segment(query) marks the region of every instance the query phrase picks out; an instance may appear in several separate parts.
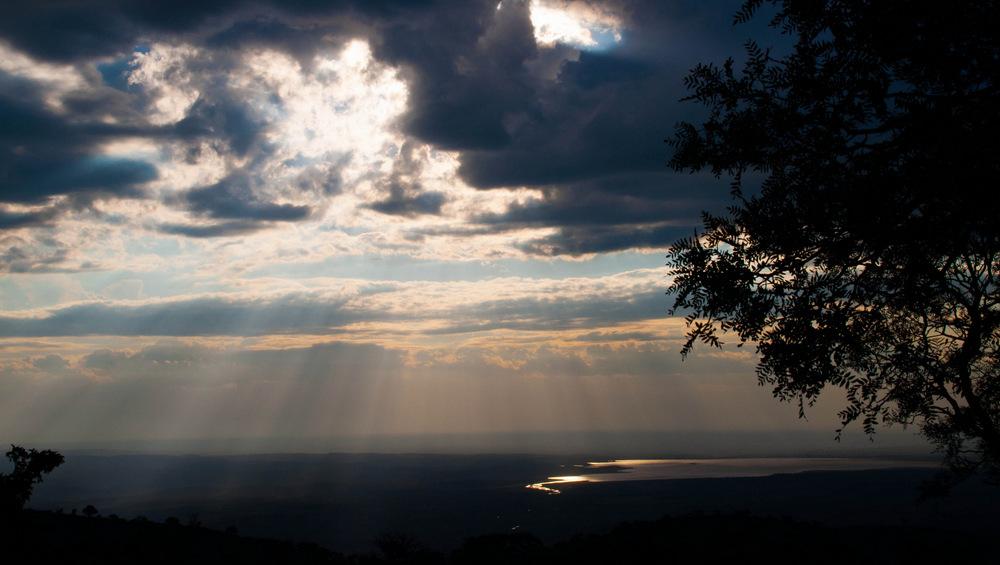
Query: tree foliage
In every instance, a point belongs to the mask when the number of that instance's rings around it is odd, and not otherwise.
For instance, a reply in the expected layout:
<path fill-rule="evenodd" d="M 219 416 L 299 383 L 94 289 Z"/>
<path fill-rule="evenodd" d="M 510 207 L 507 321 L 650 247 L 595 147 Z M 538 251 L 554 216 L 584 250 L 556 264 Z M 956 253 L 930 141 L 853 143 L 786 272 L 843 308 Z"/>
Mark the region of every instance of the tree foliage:
<path fill-rule="evenodd" d="M 13 465 L 13 470 L 8 473 L 0 473 L 0 514 L 7 514 L 21 510 L 31 496 L 34 486 L 42 480 L 43 476 L 51 472 L 65 461 L 63 456 L 55 451 L 47 450 L 26 449 L 20 446 L 12 445 L 6 456 Z"/>
<path fill-rule="evenodd" d="M 680 123 L 670 141 L 675 150 L 670 165 L 677 170 L 706 171 L 731 181 L 733 203 L 725 214 L 704 216 L 704 231 L 674 244 L 668 253 L 675 312 L 687 313 L 688 333 L 683 355 L 699 342 L 720 346 L 725 333 L 757 347 L 759 383 L 772 387 L 776 397 L 810 406 L 826 386 L 846 390 L 846 405 L 839 415 L 844 426 L 858 420 L 868 434 L 880 424 L 915 424 L 942 449 L 952 470 L 962 474 L 978 469 L 1000 475 L 1000 295 L 997 278 L 1000 268 L 1000 142 L 1000 40 L 999 2 L 867 2 L 828 0 L 749 0 L 734 17 L 739 24 L 769 11 L 772 25 L 790 40 L 783 54 L 747 41 L 745 63 L 700 64 L 685 78 L 690 100 L 706 105 L 709 117 L 699 125 Z"/>

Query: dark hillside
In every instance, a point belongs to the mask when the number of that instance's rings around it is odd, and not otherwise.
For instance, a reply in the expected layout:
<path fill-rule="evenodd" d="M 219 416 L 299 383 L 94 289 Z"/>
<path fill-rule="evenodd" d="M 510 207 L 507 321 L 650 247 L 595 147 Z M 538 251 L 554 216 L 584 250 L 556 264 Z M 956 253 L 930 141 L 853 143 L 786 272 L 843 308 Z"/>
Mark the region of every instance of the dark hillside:
<path fill-rule="evenodd" d="M 990 562 L 996 553 L 997 542 L 985 534 L 971 534 L 939 529 L 894 527 L 834 528 L 814 523 L 746 515 L 692 515 L 623 524 L 606 533 L 578 536 L 548 546 L 529 533 L 506 533 L 471 537 L 450 554 L 436 553 L 404 534 L 386 534 L 374 541 L 377 552 L 344 556 L 316 545 L 243 537 L 234 532 L 221 532 L 175 521 L 166 524 L 98 517 L 92 518 L 26 510 L 17 524 L 5 527 L 6 555 L 19 563 L 166 563 L 205 564 L 250 563 L 321 563 L 356 564 L 393 563 L 459 565 L 622 563 L 730 563 L 744 561 L 777 564 L 817 563 L 821 564 L 864 563 L 890 564 Z"/>

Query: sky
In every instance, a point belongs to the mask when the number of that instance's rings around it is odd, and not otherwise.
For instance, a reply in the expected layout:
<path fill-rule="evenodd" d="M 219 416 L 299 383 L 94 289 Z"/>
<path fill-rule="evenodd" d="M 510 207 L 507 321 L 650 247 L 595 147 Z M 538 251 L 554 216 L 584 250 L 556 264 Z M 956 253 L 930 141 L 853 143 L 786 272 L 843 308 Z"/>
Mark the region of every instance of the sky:
<path fill-rule="evenodd" d="M 12 4 L 0 22 L 0 439 L 51 442 L 545 432 L 707 431 L 836 429 L 831 410 L 814 410 L 807 421 L 755 383 L 753 348 L 702 349 L 681 362 L 682 318 L 668 316 L 666 249 L 672 241 L 695 232 L 702 210 L 719 211 L 727 202 L 727 180 L 668 170 L 668 138 L 679 120 L 698 121 L 703 109 L 684 102 L 683 74 L 696 63 L 740 55 L 743 41 L 764 31 L 763 25 L 731 25 L 737 2 L 647 1 L 566 2 L 558 0 L 344 2 L 203 0 L 154 3 L 98 0 Z"/>

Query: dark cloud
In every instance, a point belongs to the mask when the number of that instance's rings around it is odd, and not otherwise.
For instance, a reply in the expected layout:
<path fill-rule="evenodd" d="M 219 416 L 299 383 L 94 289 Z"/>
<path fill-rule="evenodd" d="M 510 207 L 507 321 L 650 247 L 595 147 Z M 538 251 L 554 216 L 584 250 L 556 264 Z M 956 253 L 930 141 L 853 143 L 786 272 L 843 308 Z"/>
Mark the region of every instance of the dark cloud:
<path fill-rule="evenodd" d="M 480 302 L 473 307 L 444 305 L 419 312 L 390 312 L 376 305 L 362 306 L 343 298 L 307 293 L 255 299 L 245 298 L 209 297 L 141 304 L 123 302 L 87 303 L 51 310 L 41 317 L 0 316 L 0 337 L 28 337 L 93 335 L 160 336 L 304 334 L 324 334 L 336 332 L 351 324 L 361 321 L 404 321 L 420 319 L 448 320 L 447 326 L 428 332 L 434 334 L 454 334 L 501 329 L 546 330 L 604 327 L 625 322 L 662 318 L 666 308 L 660 289 L 647 290 L 643 288 L 622 293 L 614 292 L 567 297 L 533 296 Z M 380 285 L 360 289 L 361 294 L 367 296 L 393 291 Z"/>
<path fill-rule="evenodd" d="M 657 290 L 642 292 L 634 289 L 625 296 L 614 295 L 571 298 L 567 297 L 549 298 L 530 298 L 494 301 L 485 303 L 477 307 L 477 313 L 488 318 L 502 320 L 536 320 L 541 324 L 552 324 L 556 328 L 594 325 L 598 321 L 602 325 L 641 320 L 662 318 L 665 311 L 661 292 Z"/>
<path fill-rule="evenodd" d="M 170 2 L 134 2 L 127 0 L 63 0 L 42 6 L 26 3 L 5 5 L 5 16 L 0 22 L 0 35 L 20 50 L 48 61 L 71 62 L 116 56 L 130 51 L 135 45 L 151 37 L 207 42 L 215 46 L 254 43 L 292 50 L 299 48 L 304 50 L 313 38 L 309 32 L 323 24 L 316 32 L 325 36 L 331 26 L 345 24 L 335 19 L 352 16 L 360 20 L 383 21 L 409 18 L 415 12 L 429 13 L 437 5 L 462 5 L 465 1 L 392 0 L 373 2 L 366 0 L 348 0 L 333 2 L 326 0 L 174 0 Z"/>
<path fill-rule="evenodd" d="M 195 30 L 211 18 L 223 16 L 241 4 L 248 5 L 252 3 L 227 0 L 178 0 L 170 2 L 131 2 L 119 0 L 81 1 L 69 0 L 47 3 L 43 6 L 27 3 L 15 3 L 5 6 L 5 16 L 0 22 L 0 35 L 19 49 L 46 60 L 67 62 L 111 56 L 127 52 L 143 37 L 153 34 L 179 34 Z"/>
<path fill-rule="evenodd" d="M 63 242 L 52 236 L 52 228 L 37 230 L 28 237 L 0 234 L 0 272 L 17 273 L 36 273 L 69 272 L 93 269 L 93 265 L 87 262 L 78 263 L 74 265 L 68 263 L 71 257 L 71 251 Z"/>
<path fill-rule="evenodd" d="M 617 83 L 585 88 L 563 80 L 538 95 L 545 113 L 539 116 L 522 115 L 510 144 L 501 150 L 487 151 L 468 151 L 462 154 L 459 172 L 465 181 L 479 188 L 528 185 L 534 186 L 594 178 L 622 172 L 665 170 L 667 155 L 663 141 L 679 117 L 673 101 L 681 96 L 675 74 L 659 74 L 638 82 Z"/>
<path fill-rule="evenodd" d="M 638 248 L 657 248 L 664 249 L 682 237 L 693 235 L 696 226 L 678 226 L 667 224 L 654 225 L 594 226 L 584 228 L 570 227 L 562 227 L 556 234 L 528 242 L 520 245 L 521 249 L 529 254 L 550 256 L 563 255 L 577 256 L 586 254 L 619 251 Z"/>
<path fill-rule="evenodd" d="M 446 200 L 445 196 L 442 192 L 429 191 L 411 195 L 397 183 L 390 187 L 390 195 L 385 199 L 371 204 L 369 208 L 385 214 L 404 216 L 415 216 L 429 214 L 438 214 Z"/>
<path fill-rule="evenodd" d="M 254 190 L 254 185 L 263 181 L 251 175 L 235 174 L 213 185 L 191 190 L 184 194 L 182 198 L 190 210 L 198 214 L 217 219 L 268 221 L 297 221 L 308 217 L 311 212 L 310 207 L 287 204 L 278 204 L 260 200 L 258 192 Z"/>
<path fill-rule="evenodd" d="M 584 51 L 580 53 L 579 58 L 575 60 L 566 61 L 560 69 L 559 78 L 560 82 L 582 89 L 592 89 L 609 85 L 616 85 L 633 84 L 650 79 L 656 70 L 652 64 L 641 60 L 635 60 L 613 54 L 596 53 Z"/>
<path fill-rule="evenodd" d="M 506 226 L 461 226 L 457 227 L 447 226 L 432 226 L 406 230 L 403 235 L 406 240 L 416 242 L 424 241 L 428 237 L 446 236 L 473 237 L 483 235 L 489 235 L 504 231 L 508 229 Z"/>
<path fill-rule="evenodd" d="M 378 183 L 380 189 L 388 193 L 385 198 L 369 205 L 369 208 L 385 214 L 411 217 L 428 214 L 439 214 L 447 198 L 443 193 L 436 191 L 424 191 L 419 179 L 419 174 L 422 169 L 422 163 L 415 153 L 413 143 L 407 142 L 402 145 L 394 162 L 392 174 Z"/>
<path fill-rule="evenodd" d="M 107 192 L 119 196 L 137 196 L 141 194 L 137 187 L 158 177 L 157 169 L 149 163 L 141 160 L 90 155 L 74 158 L 37 158 L 33 160 L 22 158 L 9 169 L 9 176 L 2 186 L 3 194 L 15 201 L 37 201 L 40 197 L 74 192 L 93 191 Z"/>
<path fill-rule="evenodd" d="M 153 132 L 136 125 L 124 124 L 110 125 L 86 121 L 87 115 L 57 115 L 47 108 L 39 85 L 0 71 L 0 201 L 38 203 L 54 195 L 87 192 L 96 192 L 118 196 L 138 196 L 143 184 L 158 177 L 157 169 L 151 164 L 137 159 L 105 157 L 97 153 L 97 145 L 115 138 Z"/>
<path fill-rule="evenodd" d="M 640 247 L 662 247 L 698 223 L 700 210 L 719 210 L 727 198 L 726 188 L 706 179 L 691 180 L 665 172 L 669 151 L 664 141 L 678 121 L 698 118 L 699 108 L 678 103 L 685 94 L 682 78 L 696 62 L 720 58 L 739 49 L 746 36 L 760 32 L 759 27 L 730 28 L 725 13 L 736 9 L 738 1 L 723 8 L 692 3 L 626 1 L 603 5 L 624 18 L 624 44 L 604 52 L 568 50 L 565 46 L 541 47 L 535 45 L 525 3 L 505 2 L 500 10 L 476 4 L 431 23 L 419 18 L 378 31 L 375 56 L 407 70 L 411 103 L 401 123 L 413 137 L 440 147 L 460 150 L 460 176 L 474 188 L 523 186 L 539 188 L 542 199 L 513 205 L 506 212 L 478 217 L 475 222 L 497 231 L 529 227 L 558 227 L 557 235 L 523 246 L 530 253 L 575 255 Z"/>
<path fill-rule="evenodd" d="M 114 54 L 130 43 L 139 31 L 114 10 L 104 10 L 102 6 L 81 2 L 59 2 L 43 7 L 26 3 L 13 3 L 5 6 L 5 16 L 0 22 L 0 33 L 17 48 L 43 59 L 63 61 L 103 56 Z"/>
<path fill-rule="evenodd" d="M 417 15 L 411 19 L 391 22 L 379 28 L 375 41 L 375 55 L 384 61 L 403 68 L 409 85 L 410 104 L 402 123 L 408 133 L 423 141 L 448 149 L 496 148 L 507 145 L 511 139 L 502 122 L 508 114 L 528 110 L 534 103 L 530 86 L 531 78 L 523 63 L 536 52 L 536 48 L 526 3 L 507 1 L 499 11 L 495 2 L 478 1 L 452 4 L 447 7 Z"/>
<path fill-rule="evenodd" d="M 602 343 L 628 341 L 655 342 L 663 342 L 664 335 L 652 332 L 645 332 L 631 331 L 627 332 L 605 331 L 594 331 L 580 336 L 574 337 L 575 341 Z"/>
<path fill-rule="evenodd" d="M 246 156 L 254 146 L 259 144 L 267 125 L 255 119 L 245 104 L 235 99 L 235 93 L 229 92 L 225 86 L 217 86 L 211 94 L 203 94 L 189 110 L 186 117 L 175 125 L 176 132 L 182 137 L 217 139 L 226 143 L 228 150 L 223 149 L 223 154 L 232 153 L 240 157 Z"/>
<path fill-rule="evenodd" d="M 293 296 L 275 300 L 258 300 L 228 301 L 223 299 L 203 298 L 172 302 L 135 305 L 95 303 L 77 305 L 56 310 L 42 318 L 16 318 L 0 316 L 0 336 L 151 335 L 168 336 L 215 335 L 258 335 L 271 333 L 312 332 L 322 333 L 329 328 L 336 327 L 357 319 L 357 315 L 344 310 L 342 300 L 319 300 Z"/>
<path fill-rule="evenodd" d="M 283 21 L 280 14 L 271 13 L 263 16 L 254 16 L 248 20 L 237 20 L 228 27 L 207 36 L 203 41 L 203 45 L 211 51 L 231 50 L 252 48 L 257 49 L 272 49 L 288 53 L 304 68 L 310 68 L 313 63 L 313 57 L 320 49 L 333 50 L 352 37 L 366 33 L 359 22 L 345 19 L 311 21 L 307 20 L 295 21 Z M 326 7 L 327 12 L 333 11 L 327 2 Z"/>
<path fill-rule="evenodd" d="M 476 305 L 471 318 L 467 312 L 451 312 L 452 323 L 442 327 L 424 331 L 429 335 L 445 335 L 480 332 L 500 329 L 536 331 L 592 328 L 642 320 L 662 318 L 666 312 L 662 291 L 635 293 L 627 297 L 609 296 L 570 298 L 563 296 L 556 298 L 524 298 L 489 301 Z"/>
<path fill-rule="evenodd" d="M 641 247 L 664 247 L 699 223 L 700 210 L 719 210 L 729 197 L 718 181 L 700 178 L 696 182 L 665 172 L 669 151 L 664 141 L 678 121 L 698 119 L 699 108 L 678 103 L 685 94 L 682 78 L 696 62 L 721 58 L 738 50 L 747 35 L 760 33 L 760 26 L 729 27 L 727 13 L 736 10 L 736 1 L 727 8 L 690 2 L 674 3 L 628 1 L 603 4 L 625 18 L 624 44 L 604 52 L 584 51 L 567 58 L 564 47 L 517 47 L 521 41 L 534 43 L 515 25 L 482 26 L 475 41 L 458 34 L 440 41 L 442 48 L 409 60 L 418 73 L 417 94 L 404 121 L 413 135 L 431 143 L 461 149 L 459 172 L 464 181 L 477 188 L 520 186 L 539 188 L 542 199 L 512 205 L 506 212 L 481 216 L 474 221 L 498 231 L 529 227 L 557 227 L 558 234 L 522 246 L 532 254 L 577 255 Z M 476 50 L 490 33 L 515 47 L 502 51 L 504 64 L 490 66 L 491 57 Z M 504 3 L 507 20 L 514 22 L 524 5 Z M 425 116 L 434 116 L 432 129 L 414 127 Z M 464 38 L 466 46 L 462 52 L 452 43 Z M 420 96 L 422 84 L 428 84 L 426 100 Z M 491 71 L 479 76 L 477 63 Z M 504 88 L 493 86 L 502 76 Z"/>
<path fill-rule="evenodd" d="M 198 238 L 232 237 L 252 233 L 266 228 L 267 224 L 260 222 L 235 220 L 233 221 L 221 222 L 210 224 L 163 224 L 156 226 L 156 230 L 167 234 Z"/>
<path fill-rule="evenodd" d="M 625 43 L 606 52 L 584 51 L 570 53 L 565 46 L 545 47 L 536 46 L 526 2 L 504 2 L 499 10 L 490 3 L 472 3 L 464 10 L 455 10 L 432 21 L 420 17 L 379 30 L 376 57 L 410 70 L 411 103 L 403 122 L 411 135 L 441 147 L 462 150 L 462 177 L 472 185 L 483 188 L 520 185 L 537 186 L 633 171 L 663 170 L 667 156 L 663 141 L 678 120 L 689 116 L 690 109 L 676 104 L 684 94 L 682 78 L 690 66 L 719 52 L 718 43 L 739 47 L 745 35 L 719 23 L 720 7 L 686 3 L 674 8 L 663 8 L 656 2 L 621 1 L 601 4 L 625 19 Z M 689 39 L 700 35 L 711 39 L 693 42 Z M 684 32 L 671 35 L 663 30 Z"/>
<path fill-rule="evenodd" d="M 57 216 L 60 211 L 54 207 L 49 207 L 38 211 L 22 212 L 11 212 L 0 208 L 0 231 L 47 224 Z"/>
<path fill-rule="evenodd" d="M 695 223 L 701 209 L 709 202 L 708 198 L 685 198 L 686 195 L 673 193 L 668 179 L 660 178 L 659 194 L 632 195 L 626 190 L 619 192 L 608 192 L 596 189 L 593 183 L 543 188 L 542 199 L 513 204 L 504 213 L 483 215 L 476 218 L 476 223 L 520 226 L 574 226 L 639 224 L 662 221 L 667 218 L 682 219 Z"/>
<path fill-rule="evenodd" d="M 485 231 L 504 231 L 523 228 L 559 227 L 554 235 L 520 244 L 522 250 L 534 255 L 580 255 L 638 248 L 664 248 L 681 236 L 688 235 L 701 224 L 701 210 L 720 208 L 729 198 L 727 187 L 721 185 L 713 177 L 667 173 L 629 173 L 563 185 L 546 186 L 540 189 L 541 198 L 513 204 L 501 213 L 484 214 L 472 219 Z"/>

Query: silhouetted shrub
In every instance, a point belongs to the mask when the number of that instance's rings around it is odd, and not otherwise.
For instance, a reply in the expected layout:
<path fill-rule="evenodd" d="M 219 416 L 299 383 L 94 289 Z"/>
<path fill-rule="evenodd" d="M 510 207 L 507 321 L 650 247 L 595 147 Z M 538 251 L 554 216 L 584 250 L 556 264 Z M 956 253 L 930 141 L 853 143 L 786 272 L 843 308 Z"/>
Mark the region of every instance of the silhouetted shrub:
<path fill-rule="evenodd" d="M 467 539 L 460 548 L 453 553 L 452 560 L 456 565 L 498 565 L 512 563 L 523 565 L 548 562 L 547 557 L 547 549 L 539 539 L 527 533 L 518 533 L 514 534 L 499 534 L 479 536 Z"/>
<path fill-rule="evenodd" d="M 405 564 L 426 564 L 439 562 L 442 556 L 430 550 L 413 537 L 400 533 L 393 532 L 382 534 L 373 541 L 384 560 L 390 563 Z"/>
<path fill-rule="evenodd" d="M 43 475 L 48 474 L 64 462 L 63 456 L 55 451 L 47 450 L 40 451 L 33 449 L 28 450 L 12 444 L 10 449 L 5 455 L 13 464 L 13 470 L 9 473 L 0 473 L 0 513 L 9 514 L 21 510 L 30 498 L 35 485 L 42 481 Z"/>

